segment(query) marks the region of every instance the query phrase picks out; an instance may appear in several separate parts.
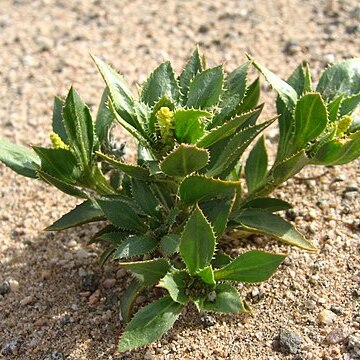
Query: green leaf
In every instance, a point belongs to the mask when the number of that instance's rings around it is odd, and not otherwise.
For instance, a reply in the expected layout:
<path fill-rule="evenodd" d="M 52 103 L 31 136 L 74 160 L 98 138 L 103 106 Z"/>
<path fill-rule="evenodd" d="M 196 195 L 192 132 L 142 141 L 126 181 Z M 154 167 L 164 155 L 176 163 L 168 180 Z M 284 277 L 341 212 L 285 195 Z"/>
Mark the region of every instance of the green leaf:
<path fill-rule="evenodd" d="M 120 200 L 108 199 L 98 199 L 96 200 L 100 207 L 103 211 L 107 219 L 113 224 L 121 228 L 142 233 L 146 232 L 147 226 L 141 219 L 133 209 L 132 207 L 125 202 Z"/>
<path fill-rule="evenodd" d="M 249 193 L 251 193 L 263 183 L 267 172 L 268 158 L 266 149 L 265 144 L 265 139 L 262 135 L 256 144 L 251 151 L 247 159 L 245 169 L 245 173 L 246 181 Z"/>
<path fill-rule="evenodd" d="M 92 55 L 91 55 L 100 73 L 104 80 L 109 91 L 112 102 L 114 109 L 120 116 L 124 120 L 133 127 L 139 131 L 141 131 L 141 127 L 134 113 L 134 101 L 133 96 L 128 86 L 124 80 L 121 75 L 100 59 Z M 106 115 L 110 117 L 110 114 Z M 105 94 L 103 94 L 104 99 Z"/>
<path fill-rule="evenodd" d="M 190 277 L 187 271 L 183 270 L 173 270 L 165 275 L 165 277 L 161 279 L 158 286 L 164 288 L 168 291 L 171 298 L 176 302 L 181 304 L 186 305 L 189 300 L 189 296 L 186 293 L 187 288 L 190 281 Z"/>
<path fill-rule="evenodd" d="M 260 108 L 241 115 L 237 116 L 219 127 L 213 129 L 205 135 L 197 142 L 197 146 L 207 148 L 220 141 L 221 140 L 226 138 L 232 135 L 248 121 L 252 122 L 258 118 L 261 112 L 262 108 Z"/>
<path fill-rule="evenodd" d="M 274 122 L 276 118 L 275 118 L 261 124 L 249 127 L 241 131 L 236 134 L 230 139 L 225 147 L 215 162 L 206 173 L 207 175 L 212 177 L 217 176 L 225 172 L 230 173 L 235 163 L 239 161 L 241 156 L 246 149 L 257 135 Z"/>
<path fill-rule="evenodd" d="M 176 252 L 180 251 L 179 250 L 180 239 L 181 239 L 180 235 L 176 234 L 170 234 L 162 237 L 160 241 L 160 249 L 165 256 L 170 256 Z"/>
<path fill-rule="evenodd" d="M 219 284 L 215 287 L 214 292 L 216 296 L 214 301 L 209 300 L 209 297 L 203 299 L 199 302 L 199 306 L 202 311 L 208 311 L 222 313 L 245 313 L 249 312 L 249 310 L 241 298 L 236 288 L 228 284 Z"/>
<path fill-rule="evenodd" d="M 141 100 L 150 106 L 153 106 L 161 97 L 166 96 L 173 99 L 175 102 L 179 102 L 181 94 L 178 84 L 175 78 L 174 72 L 170 62 L 166 61 L 154 70 L 144 84 L 142 89 L 141 96 Z"/>
<path fill-rule="evenodd" d="M 201 209 L 206 217 L 210 222 L 217 237 L 220 238 L 225 231 L 228 220 L 233 204 L 235 200 L 235 189 L 234 189 L 228 193 L 230 194 L 224 196 L 219 199 L 209 201 L 200 203 L 199 205 Z"/>
<path fill-rule="evenodd" d="M 173 176 L 183 177 L 190 174 L 195 171 L 199 170 L 206 166 L 209 158 L 208 150 L 201 149 L 193 145 L 180 144 L 177 148 L 167 155 L 161 163 L 160 167 L 163 172 L 168 175 Z"/>
<path fill-rule="evenodd" d="M 327 109 L 328 113 L 329 121 L 332 122 L 336 121 L 337 119 L 340 115 L 340 109 L 343 98 L 343 94 L 337 97 L 327 105 Z"/>
<path fill-rule="evenodd" d="M 247 208 L 262 209 L 270 212 L 274 212 L 286 210 L 292 208 L 292 205 L 285 201 L 280 199 L 274 198 L 258 198 L 251 200 L 242 205 L 242 208 Z M 240 208 L 238 211 L 242 211 Z"/>
<path fill-rule="evenodd" d="M 134 198 L 137 202 L 145 214 L 157 218 L 161 218 L 160 203 L 152 191 L 150 187 L 146 182 L 132 178 L 132 193 Z"/>
<path fill-rule="evenodd" d="M 183 309 L 183 305 L 176 303 L 168 295 L 146 306 L 139 311 L 130 322 L 126 328 L 120 342 L 118 350 L 122 352 L 148 344 L 158 339 L 171 328 Z"/>
<path fill-rule="evenodd" d="M 103 267 L 110 257 L 114 252 L 115 251 L 115 247 L 111 247 L 102 252 L 99 258 L 99 263 L 100 267 Z"/>
<path fill-rule="evenodd" d="M 309 92 L 313 92 L 312 80 L 310 68 L 308 64 L 306 64 L 305 69 L 304 89 L 303 93 Z"/>
<path fill-rule="evenodd" d="M 69 212 L 64 215 L 59 219 L 45 229 L 47 231 L 58 231 L 78 226 L 80 225 L 105 219 L 104 215 L 101 209 L 100 209 L 90 200 L 88 200 L 78 205 L 73 209 Z"/>
<path fill-rule="evenodd" d="M 360 92 L 360 58 L 356 58 L 354 59 L 349 59 L 335 64 L 325 70 L 320 77 L 318 85 L 316 91 L 321 93 L 323 97 L 326 101 L 330 101 L 342 94 L 344 94 L 346 97 L 351 96 Z"/>
<path fill-rule="evenodd" d="M 68 145 L 68 141 L 66 132 L 63 120 L 62 109 L 64 104 L 63 100 L 56 96 L 54 99 L 53 111 L 52 124 L 53 131 L 60 136 L 61 140 Z"/>
<path fill-rule="evenodd" d="M 241 103 L 238 107 L 237 110 L 237 114 L 240 114 L 249 111 L 257 106 L 260 96 L 260 82 L 259 77 L 252 82 L 247 89 L 244 97 Z"/>
<path fill-rule="evenodd" d="M 206 283 L 206 284 L 215 285 L 214 273 L 212 268 L 211 265 L 201 269 L 201 270 L 197 272 L 197 276 L 199 276 L 202 280 L 202 281 Z"/>
<path fill-rule="evenodd" d="M 178 80 L 182 94 L 183 94 L 183 104 L 184 106 L 187 100 L 187 96 L 189 89 L 190 84 L 195 76 L 202 71 L 203 71 L 202 62 L 200 57 L 199 50 L 200 49 L 196 48 L 188 62 L 179 77 Z"/>
<path fill-rule="evenodd" d="M 150 253 L 156 249 L 159 243 L 158 240 L 152 237 L 144 235 L 145 236 L 138 236 L 130 236 L 120 243 L 113 255 L 113 260 L 129 258 Z"/>
<path fill-rule="evenodd" d="M 272 72 L 267 69 L 263 66 L 256 62 L 253 62 L 254 66 L 260 71 L 269 83 L 274 89 L 276 91 L 283 102 L 290 111 L 294 106 L 297 100 L 297 94 L 295 90 L 286 82 L 279 78 Z"/>
<path fill-rule="evenodd" d="M 240 255 L 229 264 L 219 270 L 215 270 L 214 274 L 216 281 L 226 280 L 250 283 L 259 283 L 268 280 L 285 258 L 287 256 L 260 251 L 250 251 Z"/>
<path fill-rule="evenodd" d="M 185 226 L 185 227 L 181 236 L 180 247 L 180 253 L 190 273 L 193 274 L 209 265 L 214 254 L 215 248 L 215 235 L 210 224 L 197 205 L 196 207 Z"/>
<path fill-rule="evenodd" d="M 224 87 L 225 89 L 221 97 L 220 107 L 221 109 L 214 117 L 212 121 L 211 127 L 223 124 L 225 120 L 230 118 L 237 114 L 237 110 L 243 99 L 247 88 L 247 76 L 251 61 L 248 61 L 237 68 L 233 71 L 226 77 Z"/>
<path fill-rule="evenodd" d="M 223 79 L 223 69 L 221 65 L 217 67 L 208 69 L 196 75 L 190 85 L 188 95 L 188 99 L 185 107 L 203 108 L 211 107 L 219 102 L 220 95 L 222 91 Z"/>
<path fill-rule="evenodd" d="M 183 202 L 188 203 L 193 203 L 206 201 L 226 195 L 232 193 L 232 189 L 233 190 L 239 187 L 240 183 L 221 180 L 207 177 L 200 175 L 193 175 L 184 179 L 180 185 L 179 190 L 180 198 Z"/>
<path fill-rule="evenodd" d="M 148 169 L 136 165 L 125 163 L 122 162 L 112 158 L 100 152 L 96 152 L 97 157 L 98 156 L 105 161 L 110 164 L 116 169 L 120 170 L 131 177 L 141 180 L 149 180 L 149 176 L 150 176 Z"/>
<path fill-rule="evenodd" d="M 310 160 L 314 164 L 318 164 L 330 166 L 331 165 L 342 165 L 350 162 L 356 159 L 360 156 L 360 131 L 357 131 L 349 136 L 348 138 L 339 140 L 333 140 L 326 143 L 318 150 L 315 156 Z"/>
<path fill-rule="evenodd" d="M 92 161 L 94 141 L 94 132 L 93 125 L 89 109 L 84 103 L 75 90 L 71 87 L 64 104 L 63 112 L 64 124 L 69 142 L 70 145 L 81 164 L 83 169 L 88 169 Z"/>
<path fill-rule="evenodd" d="M 167 260 L 159 258 L 161 259 L 156 259 L 145 261 L 129 262 L 123 263 L 119 263 L 119 265 L 130 271 L 143 285 L 149 286 L 158 283 L 160 279 L 164 277 L 169 270 L 170 269 L 170 265 Z"/>
<path fill-rule="evenodd" d="M 63 192 L 69 195 L 81 198 L 83 198 L 87 199 L 88 195 L 84 192 L 76 187 L 59 179 L 52 176 L 43 171 L 39 170 L 38 169 L 37 173 L 40 178 L 47 183 L 54 186 Z"/>
<path fill-rule="evenodd" d="M 129 237 L 129 232 L 117 229 L 117 228 L 112 225 L 107 225 L 106 227 L 93 236 L 93 238 L 89 241 L 89 245 L 90 244 L 98 242 L 106 242 L 117 245 L 120 245 L 123 241 Z M 108 227 L 108 232 L 107 230 Z"/>
<path fill-rule="evenodd" d="M 211 114 L 205 111 L 194 109 L 186 109 L 182 110 L 178 110 L 174 112 L 174 116 L 175 136 L 179 143 L 186 143 L 191 144 L 195 143 L 198 139 L 204 135 L 204 124 L 201 119 L 202 118 L 211 116 Z"/>
<path fill-rule="evenodd" d="M 287 79 L 287 83 L 295 90 L 298 96 L 302 95 L 304 91 L 305 81 L 305 73 L 303 64 L 300 64 L 294 71 L 291 76 Z"/>
<path fill-rule="evenodd" d="M 37 178 L 37 170 L 40 166 L 40 159 L 32 149 L 21 145 L 17 145 L 7 140 L 0 140 L 0 161 L 17 173 L 26 177 Z"/>
<path fill-rule="evenodd" d="M 295 129 L 292 140 L 292 152 L 294 153 L 302 149 L 311 141 L 320 135 L 326 127 L 328 120 L 326 107 L 320 95 L 316 93 L 307 93 L 298 100 L 295 107 Z"/>
<path fill-rule="evenodd" d="M 232 258 L 228 255 L 224 253 L 218 252 L 214 257 L 211 263 L 212 267 L 215 268 L 221 268 L 228 264 L 232 261 Z"/>
<path fill-rule="evenodd" d="M 352 114 L 352 112 L 356 109 L 360 102 L 360 93 L 357 94 L 343 99 L 343 100 L 341 104 L 340 113 L 340 117 L 344 116 L 345 115 Z"/>
<path fill-rule="evenodd" d="M 317 251 L 317 249 L 300 233 L 289 223 L 280 217 L 269 212 L 259 209 L 244 209 L 235 219 L 238 224 L 241 225 L 241 229 L 246 231 L 268 235 L 285 243 L 310 251 Z"/>
<path fill-rule="evenodd" d="M 122 297 L 120 303 L 120 309 L 122 318 L 125 322 L 126 324 L 131 319 L 132 311 L 132 307 L 138 295 L 145 287 L 144 285 L 140 283 L 137 279 L 133 279 L 133 280 L 128 287 Z"/>
<path fill-rule="evenodd" d="M 107 104 L 110 93 L 107 87 L 106 87 L 103 92 L 101 100 L 99 105 L 97 114 L 95 127 L 97 136 L 101 145 L 107 140 L 107 135 L 114 121 L 114 117 L 112 113 L 109 109 Z"/>
<path fill-rule="evenodd" d="M 32 147 L 37 154 L 41 160 L 41 170 L 45 172 L 53 177 L 57 178 L 62 181 L 74 185 L 81 176 L 81 171 L 78 166 L 77 161 L 75 157 L 71 151 L 65 149 L 59 148 L 50 148 Z"/>

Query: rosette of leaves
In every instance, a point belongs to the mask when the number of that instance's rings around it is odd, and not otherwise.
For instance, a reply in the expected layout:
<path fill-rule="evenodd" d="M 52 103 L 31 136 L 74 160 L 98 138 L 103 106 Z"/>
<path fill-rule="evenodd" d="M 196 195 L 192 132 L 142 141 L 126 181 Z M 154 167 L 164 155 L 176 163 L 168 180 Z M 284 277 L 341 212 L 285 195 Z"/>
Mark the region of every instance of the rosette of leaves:
<path fill-rule="evenodd" d="M 95 221 L 106 221 L 105 225 L 90 241 L 110 244 L 101 257 L 101 263 L 112 258 L 136 277 L 127 290 L 121 303 L 122 316 L 126 321 L 131 319 L 133 301 L 145 286 L 159 286 L 167 290 L 169 295 L 142 308 L 129 323 L 120 343 L 120 350 L 124 351 L 156 340 L 172 326 L 186 304 L 193 301 L 199 310 L 230 313 L 250 311 L 232 284 L 236 282 L 259 282 L 267 280 L 285 256 L 252 250 L 233 259 L 215 247 L 225 232 L 235 230 L 246 234 L 257 233 L 268 235 L 282 242 L 315 252 L 315 247 L 289 223 L 275 213 L 292 207 L 287 202 L 268 196 L 272 190 L 309 164 L 334 165 L 350 162 L 360 155 L 357 122 L 350 117 L 359 101 L 359 60 L 346 61 L 325 70 L 315 92 L 312 87 L 309 67 L 300 66 L 286 83 L 251 59 L 225 76 L 222 66 L 208 68 L 196 49 L 180 75 L 176 76 L 169 61 L 155 69 L 143 85 L 139 97 L 135 97 L 120 75 L 100 59 L 93 57 L 106 85 L 95 121 L 86 105 L 72 87 L 65 101 L 55 98 L 51 147 L 26 147 L 13 144 L 5 140 L 0 140 L 0 160 L 21 175 L 43 180 L 68 194 L 85 199 L 82 203 L 46 229 L 56 231 Z M 248 72 L 253 63 L 279 93 L 277 104 L 280 129 L 278 152 L 275 162 L 269 167 L 263 131 L 278 118 L 257 122 L 264 105 L 258 104 L 260 93 L 259 78 L 249 84 Z M 137 164 L 124 162 L 123 146 L 115 144 L 110 130 L 116 123 L 131 134 L 138 143 Z M 256 141 L 242 167 L 244 151 Z M 242 190 L 245 181 L 247 191 Z"/>

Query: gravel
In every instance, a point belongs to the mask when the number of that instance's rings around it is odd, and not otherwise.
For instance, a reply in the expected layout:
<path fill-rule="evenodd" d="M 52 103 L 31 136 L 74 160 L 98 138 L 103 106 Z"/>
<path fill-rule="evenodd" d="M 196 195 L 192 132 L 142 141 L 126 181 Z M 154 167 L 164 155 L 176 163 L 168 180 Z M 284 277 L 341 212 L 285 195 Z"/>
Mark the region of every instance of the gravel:
<path fill-rule="evenodd" d="M 278 344 L 279 350 L 281 353 L 288 354 L 297 354 L 300 350 L 301 345 L 303 341 L 302 337 L 298 334 L 287 330 L 281 330 L 279 335 L 278 338 Z"/>
<path fill-rule="evenodd" d="M 294 223 L 320 250 L 313 254 L 280 244 L 265 237 L 238 240 L 233 255 L 252 249 L 259 249 L 289 254 L 286 264 L 267 282 L 258 286 L 265 295 L 260 302 L 252 301 L 252 315 L 216 315 L 214 326 L 204 327 L 195 308 L 189 307 L 166 336 L 152 345 L 121 355 L 116 352 L 118 339 L 124 329 L 124 322 L 119 320 L 118 300 L 129 284 L 129 275 L 113 263 L 101 271 L 98 264 L 98 257 L 102 249 L 95 244 L 89 246 L 88 242 L 97 229 L 97 225 L 85 225 L 78 229 L 54 233 L 41 231 L 79 202 L 40 182 L 23 178 L 0 165 L 0 262 L 1 282 L 12 278 L 17 282 L 5 296 L 0 296 L 0 349 L 12 349 L 18 360 L 41 359 L 58 350 L 66 359 L 89 360 L 143 359 L 145 354 L 153 359 L 289 359 L 299 355 L 308 360 L 349 358 L 358 352 L 359 312 L 359 219 L 360 191 L 344 191 L 349 187 L 360 187 L 360 166 L 360 161 L 350 165 L 326 168 L 308 167 L 297 178 L 288 181 L 274 195 L 293 204 L 295 209 L 287 214 Z M 134 91 L 157 64 L 170 58 L 178 72 L 197 43 L 207 56 L 209 67 L 223 62 L 229 71 L 246 60 L 243 52 L 249 52 L 258 60 L 285 79 L 301 61 L 310 62 L 316 83 L 320 68 L 335 60 L 359 56 L 360 42 L 359 32 L 347 31 L 359 23 L 359 5 L 357 0 L 332 1 L 328 0 L 303 1 L 297 0 L 258 1 L 222 0 L 211 2 L 200 0 L 170 0 L 109 2 L 94 0 L 44 0 L 22 1 L 2 0 L 0 15 L 0 136 L 21 144 L 48 146 L 51 124 L 53 95 L 65 96 L 72 83 L 94 112 L 98 105 L 104 85 L 88 54 L 100 55 L 123 74 Z M 302 337 L 301 352 L 295 355 L 287 355 L 274 351 L 271 343 L 283 326 Z M 334 304 L 344 309 L 329 326 L 320 324 L 317 317 L 323 309 L 331 309 Z M 327 335 L 338 327 L 350 336 L 342 342 L 329 344 L 324 341 Z M 96 274 L 97 279 L 81 289 L 79 268 L 87 274 Z M 135 154 L 132 140 L 122 132 L 120 140 L 128 143 L 127 156 L 131 159 Z M 274 92 L 262 80 L 263 101 L 274 100 Z M 262 115 L 263 120 L 273 117 L 274 107 L 267 104 Z M 243 297 L 252 292 L 252 284 L 238 287 Z M 116 278 L 116 283 L 108 290 L 102 286 L 104 280 Z M 288 41 L 295 43 L 290 57 L 284 50 Z M 270 161 L 275 155 L 275 144 L 268 141 Z M 150 290 L 143 293 L 142 304 L 155 294 Z M 18 304 L 30 295 L 34 301 L 22 307 Z M 268 130 L 274 140 L 277 130 L 275 126 Z M 20 337 L 24 341 L 14 346 L 7 346 Z M 70 322 L 62 325 L 65 314 L 70 314 Z"/>

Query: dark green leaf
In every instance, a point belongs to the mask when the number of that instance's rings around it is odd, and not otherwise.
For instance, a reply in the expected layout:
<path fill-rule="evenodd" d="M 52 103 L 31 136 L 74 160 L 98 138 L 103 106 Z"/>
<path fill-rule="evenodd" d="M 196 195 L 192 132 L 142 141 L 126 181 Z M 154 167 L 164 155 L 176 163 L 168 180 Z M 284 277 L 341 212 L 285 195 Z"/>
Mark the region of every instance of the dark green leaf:
<path fill-rule="evenodd" d="M 231 182 L 218 179 L 211 178 L 199 175 L 193 175 L 184 179 L 179 188 L 180 199 L 186 203 L 193 203 L 206 201 L 226 195 L 230 194 L 235 189 L 239 187 L 240 183 L 238 182 Z"/>
<path fill-rule="evenodd" d="M 221 268 L 228 264 L 232 261 L 232 258 L 228 255 L 224 253 L 218 252 L 214 257 L 211 263 L 211 264 L 213 267 L 214 268 Z"/>
<path fill-rule="evenodd" d="M 181 237 L 177 234 L 171 234 L 163 236 L 160 242 L 160 249 L 165 256 L 169 256 L 179 251 L 179 246 Z"/>
<path fill-rule="evenodd" d="M 228 284 L 219 284 L 215 287 L 214 292 L 216 297 L 212 302 L 208 297 L 199 302 L 199 306 L 202 311 L 208 311 L 222 313 L 244 313 L 249 312 L 249 310 L 241 298 L 236 288 Z"/>
<path fill-rule="evenodd" d="M 202 64 L 198 48 L 196 48 L 192 55 L 178 79 L 179 84 L 183 95 L 183 104 L 185 104 L 187 100 L 187 96 L 190 84 L 195 76 L 203 70 Z"/>
<path fill-rule="evenodd" d="M 145 286 L 138 281 L 137 279 L 133 279 L 133 280 L 128 287 L 122 297 L 120 303 L 120 307 L 121 315 L 126 324 L 131 319 L 132 311 L 132 307 L 139 293 L 143 290 Z"/>
<path fill-rule="evenodd" d="M 166 96 L 173 99 L 175 102 L 179 102 L 181 96 L 179 87 L 175 78 L 174 72 L 170 62 L 166 61 L 156 68 L 149 77 L 144 84 L 141 94 L 141 100 L 150 106 L 153 106 L 161 97 Z"/>
<path fill-rule="evenodd" d="M 180 253 L 190 273 L 193 274 L 209 265 L 214 254 L 215 248 L 215 235 L 210 224 L 197 205 L 196 207 L 185 226 L 185 227 L 181 236 L 180 247 Z"/>
<path fill-rule="evenodd" d="M 164 278 L 159 281 L 159 286 L 166 289 L 173 300 L 178 303 L 185 305 L 189 301 L 189 297 L 186 293 L 187 287 L 190 281 L 190 277 L 187 271 L 183 270 L 174 270 L 166 274 Z"/>
<path fill-rule="evenodd" d="M 222 91 L 223 81 L 223 69 L 221 65 L 217 67 L 208 69 L 196 75 L 190 85 L 188 95 L 188 99 L 186 105 L 187 107 L 202 108 L 207 108 L 217 104 L 219 102 L 219 98 Z"/>
<path fill-rule="evenodd" d="M 258 77 L 247 89 L 244 97 L 241 104 L 238 106 L 237 110 L 237 114 L 239 114 L 244 113 L 253 109 L 257 106 L 260 96 L 260 81 Z"/>
<path fill-rule="evenodd" d="M 305 73 L 303 64 L 300 64 L 294 71 L 291 76 L 287 79 L 287 83 L 295 90 L 298 96 L 302 95 L 304 91 L 305 79 Z"/>
<path fill-rule="evenodd" d="M 344 116 L 345 115 L 352 114 L 352 112 L 356 109 L 360 102 L 360 93 L 346 98 L 342 100 L 340 111 L 340 117 Z"/>
<path fill-rule="evenodd" d="M 128 270 L 144 285 L 149 286 L 158 283 L 161 278 L 163 278 L 170 269 L 170 265 L 167 260 L 159 258 L 161 259 L 156 259 L 145 261 L 130 262 L 122 263 L 118 263 L 123 267 Z"/>
<path fill-rule="evenodd" d="M 204 135 L 204 124 L 201 118 L 205 117 L 209 117 L 211 114 L 205 111 L 193 109 L 186 109 L 182 110 L 178 110 L 174 112 L 174 116 L 175 136 L 179 143 L 186 143 L 191 144 L 195 143 L 198 139 Z"/>
<path fill-rule="evenodd" d="M 113 255 L 113 260 L 129 258 L 150 253 L 156 249 L 159 243 L 158 240 L 152 237 L 144 235 L 145 236 L 138 236 L 130 236 L 120 243 Z"/>
<path fill-rule="evenodd" d="M 326 69 L 322 74 L 319 81 L 316 91 L 320 92 L 326 101 L 330 101 L 342 94 L 343 94 L 347 97 L 360 93 L 360 59 L 349 59 L 335 64 Z"/>
<path fill-rule="evenodd" d="M 130 205 L 125 202 L 120 200 L 106 199 L 97 199 L 97 202 L 104 213 L 107 219 L 113 224 L 121 228 L 142 233 L 146 232 L 147 227 Z"/>
<path fill-rule="evenodd" d="M 336 121 L 340 114 L 340 109 L 343 98 L 343 94 L 341 94 L 341 95 L 337 97 L 327 105 L 328 114 L 329 118 L 329 121 L 332 122 Z"/>
<path fill-rule="evenodd" d="M 78 205 L 73 209 L 69 212 L 64 215 L 58 220 L 44 230 L 51 231 L 58 231 L 66 229 L 88 223 L 106 219 L 101 209 L 94 204 L 91 200 L 88 200 Z"/>
<path fill-rule="evenodd" d="M 174 176 L 183 177 L 190 174 L 195 171 L 202 169 L 207 164 L 209 157 L 207 150 L 199 148 L 193 145 L 182 144 L 179 146 L 164 158 L 160 165 L 161 170 L 167 175 Z"/>
<path fill-rule="evenodd" d="M 201 270 L 197 272 L 197 276 L 199 276 L 205 284 L 215 285 L 214 273 L 212 268 L 211 265 L 201 269 Z"/>
<path fill-rule="evenodd" d="M 172 300 L 169 295 L 146 306 L 139 311 L 130 322 L 126 328 L 119 345 L 119 351 L 122 352 L 148 344 L 158 339 L 171 328 L 183 309 L 183 305 L 177 303 Z"/>
<path fill-rule="evenodd" d="M 37 170 L 40 166 L 40 159 L 32 149 L 21 145 L 17 145 L 7 140 L 0 140 L 0 161 L 17 173 L 26 177 L 37 178 Z"/>
<path fill-rule="evenodd" d="M 107 104 L 110 93 L 107 87 L 106 87 L 103 92 L 101 100 L 99 106 L 97 114 L 95 127 L 97 136 L 101 145 L 107 140 L 107 135 L 114 121 L 114 117 L 112 113 L 109 109 Z"/>
<path fill-rule="evenodd" d="M 269 212 L 259 209 L 244 209 L 235 219 L 238 224 L 241 225 L 241 229 L 246 231 L 268 235 L 283 242 L 306 250 L 313 251 L 318 250 L 311 243 L 289 223 L 280 217 Z"/>
<path fill-rule="evenodd" d="M 108 259 L 109 259 L 114 252 L 115 251 L 115 247 L 111 246 L 113 247 L 111 247 L 107 249 L 100 255 L 99 262 L 100 267 L 103 267 Z"/>
<path fill-rule="evenodd" d="M 248 157 L 246 162 L 245 171 L 246 181 L 249 193 L 251 193 L 263 183 L 267 172 L 268 158 L 266 149 L 265 144 L 265 139 L 262 135 L 256 144 L 251 151 Z"/>
<path fill-rule="evenodd" d="M 75 90 L 71 87 L 64 104 L 63 112 L 64 124 L 69 142 L 70 145 L 84 169 L 88 168 L 92 161 L 94 141 L 94 132 L 93 125 L 89 109 L 84 103 Z"/>
<path fill-rule="evenodd" d="M 56 96 L 54 99 L 53 111 L 52 124 L 53 131 L 60 136 L 61 140 L 68 145 L 68 141 L 66 132 L 63 120 L 62 109 L 64 104 L 62 100 L 58 97 Z"/>
<path fill-rule="evenodd" d="M 259 283 L 268 280 L 285 258 L 287 256 L 260 251 L 250 251 L 240 255 L 229 264 L 219 270 L 215 270 L 214 274 L 216 281 L 226 280 L 250 283 Z"/>
<path fill-rule="evenodd" d="M 266 210 L 270 212 L 275 212 L 290 209 L 292 208 L 292 205 L 287 202 L 280 199 L 272 198 L 257 198 L 252 200 L 251 200 L 242 205 L 242 208 L 248 208 L 261 209 Z M 239 211 L 243 211 L 240 208 Z"/>

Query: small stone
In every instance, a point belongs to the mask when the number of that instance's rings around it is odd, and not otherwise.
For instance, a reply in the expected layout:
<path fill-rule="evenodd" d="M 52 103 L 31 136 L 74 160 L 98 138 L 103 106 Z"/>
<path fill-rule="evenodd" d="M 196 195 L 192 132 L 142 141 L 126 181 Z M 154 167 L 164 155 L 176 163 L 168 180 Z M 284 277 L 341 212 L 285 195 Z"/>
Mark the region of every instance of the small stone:
<path fill-rule="evenodd" d="M 43 272 L 42 270 L 41 277 L 43 280 L 47 280 L 47 279 L 51 278 L 51 271 L 47 270 L 44 270 Z"/>
<path fill-rule="evenodd" d="M 20 301 L 20 305 L 22 306 L 26 306 L 31 304 L 35 301 L 34 300 L 33 296 L 28 296 L 26 297 L 21 300 Z"/>
<path fill-rule="evenodd" d="M 288 220 L 293 221 L 299 216 L 298 212 L 296 212 L 296 211 L 292 209 L 288 209 L 287 211 L 286 209 L 285 215 Z"/>
<path fill-rule="evenodd" d="M 77 246 L 77 242 L 75 240 L 71 240 L 65 245 L 69 248 L 72 248 Z"/>
<path fill-rule="evenodd" d="M 83 297 L 88 297 L 92 294 L 91 293 L 90 291 L 82 291 L 84 292 L 80 292 L 79 295 Z"/>
<path fill-rule="evenodd" d="M 201 321 L 203 325 L 205 328 L 214 326 L 216 324 L 216 320 L 213 316 L 206 314 L 201 317 Z"/>
<path fill-rule="evenodd" d="M 345 333 L 344 332 L 340 327 L 329 332 L 325 339 L 325 343 L 328 344 L 336 344 L 342 342 L 346 337 Z"/>
<path fill-rule="evenodd" d="M 322 310 L 318 316 L 318 319 L 321 324 L 326 325 L 331 325 L 335 319 L 336 318 L 336 314 L 329 310 L 325 309 L 323 310 Z"/>
<path fill-rule="evenodd" d="M 115 286 L 116 282 L 116 279 L 112 278 L 108 278 L 103 281 L 103 286 L 105 289 L 109 289 Z"/>
<path fill-rule="evenodd" d="M 97 288 L 99 284 L 99 279 L 97 275 L 93 274 L 90 273 L 80 277 L 80 287 L 82 291 L 87 291 L 94 292 Z"/>
<path fill-rule="evenodd" d="M 13 292 L 17 292 L 19 288 L 19 284 L 17 280 L 13 279 L 11 279 L 8 281 L 10 286 L 10 290 Z"/>
<path fill-rule="evenodd" d="M 198 30 L 198 32 L 204 34 L 208 32 L 209 31 L 209 27 L 206 25 L 204 24 L 200 26 Z"/>
<path fill-rule="evenodd" d="M 303 343 L 303 339 L 296 333 L 291 332 L 287 330 L 281 330 L 280 334 L 279 335 L 279 349 L 281 353 L 288 354 L 295 354 L 299 352 L 301 344 Z"/>
<path fill-rule="evenodd" d="M 357 332 L 348 337 L 348 342 L 348 346 L 347 346 L 350 352 L 354 359 L 359 359 L 360 357 L 360 332 Z"/>
<path fill-rule="evenodd" d="M 6 344 L 5 345 L 2 349 L 0 355 L 7 356 L 13 355 L 17 355 L 19 351 L 22 344 L 23 344 L 24 340 L 23 338 L 21 338 L 13 340 Z"/>
<path fill-rule="evenodd" d="M 85 258 L 89 257 L 89 252 L 84 249 L 79 249 L 76 251 L 76 255 L 78 259 L 85 259 Z"/>
<path fill-rule="evenodd" d="M 5 281 L 0 284 L 0 295 L 4 295 L 3 296 L 7 294 L 11 291 L 11 289 L 10 285 L 8 281 Z"/>
<path fill-rule="evenodd" d="M 358 32 L 360 32 L 360 25 L 358 24 L 354 24 L 356 25 L 350 25 L 346 27 L 346 33 L 349 34 L 354 34 Z"/>
<path fill-rule="evenodd" d="M 284 47 L 284 52 L 289 55 L 294 55 L 302 51 L 300 44 L 296 41 L 290 40 L 288 41 L 287 41 Z"/>
<path fill-rule="evenodd" d="M 149 349 L 144 355 L 144 358 L 142 359 L 147 360 L 152 360 L 153 358 L 153 356 L 151 352 L 150 351 Z"/>
<path fill-rule="evenodd" d="M 336 58 L 334 54 L 330 53 L 328 55 L 327 53 L 324 57 L 324 60 L 326 64 L 333 64 L 336 60 Z"/>
<path fill-rule="evenodd" d="M 335 305 L 332 305 L 330 309 L 331 311 L 337 315 L 341 315 L 343 313 L 343 309 L 339 306 Z"/>
<path fill-rule="evenodd" d="M 312 300 L 309 299 L 305 301 L 305 304 L 304 304 L 307 309 L 312 310 L 316 308 L 316 302 Z"/>
<path fill-rule="evenodd" d="M 127 271 L 124 269 L 123 268 L 119 269 L 116 273 L 116 278 L 118 279 L 122 278 L 126 275 Z"/>
<path fill-rule="evenodd" d="M 97 290 L 92 294 L 91 295 L 89 298 L 89 303 L 90 305 L 94 305 L 99 302 L 100 296 L 100 291 L 99 289 Z"/>

